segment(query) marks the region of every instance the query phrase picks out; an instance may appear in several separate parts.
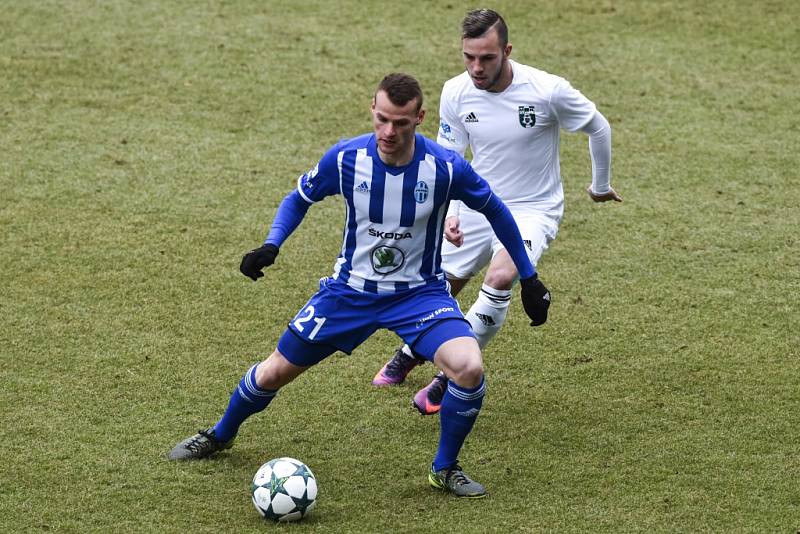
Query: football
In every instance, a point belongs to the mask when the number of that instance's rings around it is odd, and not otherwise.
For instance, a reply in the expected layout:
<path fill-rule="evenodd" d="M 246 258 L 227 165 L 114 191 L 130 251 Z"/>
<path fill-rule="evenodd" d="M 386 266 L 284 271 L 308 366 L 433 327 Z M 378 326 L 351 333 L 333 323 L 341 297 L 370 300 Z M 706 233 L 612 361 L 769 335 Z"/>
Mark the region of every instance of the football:
<path fill-rule="evenodd" d="M 306 516 L 315 506 L 318 489 L 316 480 L 310 469 L 302 462 L 292 458 L 284 457 L 271 460 L 260 467 L 255 475 L 251 486 L 252 500 L 256 509 L 264 519 L 283 522 L 296 521 Z"/>

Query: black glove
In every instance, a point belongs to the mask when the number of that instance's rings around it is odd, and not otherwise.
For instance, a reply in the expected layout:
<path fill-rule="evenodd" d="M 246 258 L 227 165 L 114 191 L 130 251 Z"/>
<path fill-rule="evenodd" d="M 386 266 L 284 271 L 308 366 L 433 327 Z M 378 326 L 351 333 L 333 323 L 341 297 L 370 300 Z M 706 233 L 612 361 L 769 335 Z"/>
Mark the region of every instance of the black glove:
<path fill-rule="evenodd" d="M 254 281 L 264 276 L 262 269 L 273 264 L 278 254 L 279 248 L 272 244 L 266 244 L 258 248 L 250 251 L 243 256 L 240 266 L 240 271 L 246 276 L 250 278 Z"/>
<path fill-rule="evenodd" d="M 521 298 L 525 312 L 532 319 L 531 326 L 538 326 L 544 324 L 547 319 L 548 309 L 551 302 L 550 292 L 543 284 L 535 274 L 534 276 L 526 279 L 520 280 L 521 290 Z"/>

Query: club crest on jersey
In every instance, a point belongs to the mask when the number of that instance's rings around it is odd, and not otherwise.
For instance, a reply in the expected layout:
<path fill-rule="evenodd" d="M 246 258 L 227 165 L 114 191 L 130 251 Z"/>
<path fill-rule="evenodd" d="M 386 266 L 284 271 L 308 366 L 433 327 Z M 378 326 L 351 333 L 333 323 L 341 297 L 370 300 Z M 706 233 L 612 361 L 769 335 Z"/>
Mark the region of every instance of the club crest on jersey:
<path fill-rule="evenodd" d="M 455 137 L 452 132 L 451 126 L 443 120 L 440 120 L 440 126 L 439 135 L 443 138 L 452 143 L 455 143 Z"/>
<path fill-rule="evenodd" d="M 416 202 L 420 204 L 424 203 L 427 199 L 429 194 L 429 187 L 424 181 L 420 181 L 416 183 L 414 191 L 414 197 Z"/>
<path fill-rule="evenodd" d="M 371 259 L 372 257 L 373 268 L 376 273 L 384 275 L 392 273 L 396 271 L 403 265 L 405 257 L 403 252 L 398 248 L 387 246 L 379 246 L 372 250 Z"/>
<path fill-rule="evenodd" d="M 534 106 L 519 106 L 519 121 L 520 125 L 524 128 L 531 128 L 535 126 L 535 121 Z"/>

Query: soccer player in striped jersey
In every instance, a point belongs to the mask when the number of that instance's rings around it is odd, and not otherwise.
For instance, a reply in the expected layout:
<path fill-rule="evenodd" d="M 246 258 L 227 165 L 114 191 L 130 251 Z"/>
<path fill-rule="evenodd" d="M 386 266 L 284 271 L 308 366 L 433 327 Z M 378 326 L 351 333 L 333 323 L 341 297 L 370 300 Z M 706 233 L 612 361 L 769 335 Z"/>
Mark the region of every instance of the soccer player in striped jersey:
<path fill-rule="evenodd" d="M 265 409 L 281 387 L 337 350 L 350 353 L 380 327 L 394 331 L 420 355 L 444 370 L 451 379 L 441 404 L 439 445 L 428 474 L 429 485 L 461 497 L 484 497 L 485 487 L 469 478 L 460 467 L 457 456 L 481 409 L 485 388 L 481 352 L 471 329 L 448 290 L 440 256 L 446 210 L 451 199 L 458 200 L 485 216 L 520 271 L 523 305 L 534 324 L 546 321 L 550 294 L 538 278 L 510 212 L 485 182 L 462 157 L 415 132 L 424 117 L 422 92 L 415 78 L 404 74 L 390 74 L 381 81 L 372 100 L 373 133 L 341 141 L 326 152 L 316 167 L 299 178 L 297 189 L 285 197 L 279 207 L 264 245 L 245 254 L 239 270 L 254 281 L 264 276 L 262 269 L 273 264 L 284 241 L 298 226 L 310 206 L 328 196 L 341 195 L 345 204 L 344 240 L 331 277 L 320 280 L 319 290 L 297 313 L 270 356 L 247 371 L 232 394 L 226 411 L 215 425 L 180 442 L 168 453 L 171 460 L 201 459 L 231 447 L 241 424 L 250 416 Z"/>
<path fill-rule="evenodd" d="M 611 133 L 609 124 L 593 103 L 562 78 L 511 60 L 507 25 L 499 14 L 486 8 L 468 12 L 462 24 L 462 50 L 466 71 L 444 83 L 440 103 L 439 143 L 462 154 L 470 146 L 473 156 L 472 164 L 477 172 L 489 182 L 493 190 L 508 206 L 521 232 L 529 259 L 535 264 L 556 235 L 563 213 L 564 197 L 560 173 L 559 154 L 560 129 L 588 134 L 592 166 L 592 182 L 586 191 L 594 202 L 621 201 L 620 196 L 610 187 Z M 486 220 L 468 205 L 453 202 L 445 223 L 446 242 L 442 248 L 443 267 L 451 284 L 453 295 L 457 295 L 470 279 L 488 266 L 478 298 L 466 314 L 482 350 L 504 324 L 511 299 L 511 288 L 519 274 L 511 257 Z M 373 381 L 376 386 L 401 384 L 410 370 L 421 362 L 406 345 L 378 372 Z M 413 397 L 413 404 L 424 415 L 437 413 L 447 384 L 446 375 L 441 373 Z"/>

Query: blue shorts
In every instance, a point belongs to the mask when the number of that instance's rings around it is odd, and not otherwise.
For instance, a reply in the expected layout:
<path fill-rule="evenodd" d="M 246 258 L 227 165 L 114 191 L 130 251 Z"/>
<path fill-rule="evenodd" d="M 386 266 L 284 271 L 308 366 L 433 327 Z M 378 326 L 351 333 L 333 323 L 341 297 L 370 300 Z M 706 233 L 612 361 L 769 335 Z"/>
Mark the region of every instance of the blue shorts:
<path fill-rule="evenodd" d="M 320 289 L 303 307 L 290 323 L 278 343 L 278 349 L 291 363 L 301 366 L 314 365 L 338 350 L 349 354 L 379 328 L 389 329 L 397 334 L 419 355 L 432 361 L 436 350 L 443 342 L 459 337 L 474 337 L 470 326 L 461 312 L 456 301 L 449 293 L 446 282 L 436 282 L 394 294 L 362 293 L 342 283 L 329 278 L 320 280 Z"/>

